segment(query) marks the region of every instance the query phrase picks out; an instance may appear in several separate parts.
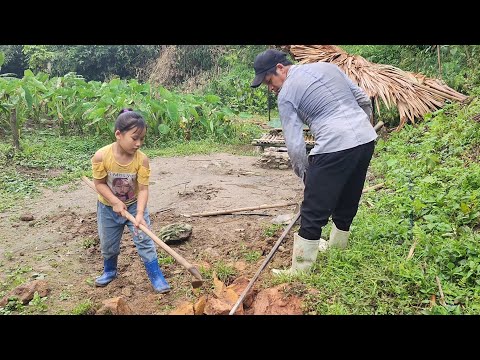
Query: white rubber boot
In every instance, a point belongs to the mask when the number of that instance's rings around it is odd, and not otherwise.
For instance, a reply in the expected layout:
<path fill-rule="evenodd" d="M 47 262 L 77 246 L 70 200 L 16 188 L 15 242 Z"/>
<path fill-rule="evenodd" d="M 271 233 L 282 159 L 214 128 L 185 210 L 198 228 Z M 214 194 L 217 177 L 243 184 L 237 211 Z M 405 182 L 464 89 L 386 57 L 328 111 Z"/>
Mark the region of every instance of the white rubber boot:
<path fill-rule="evenodd" d="M 332 223 L 332 228 L 330 233 L 330 237 L 328 243 L 328 247 L 332 247 L 341 249 L 345 249 L 346 248 L 348 244 L 348 240 L 350 233 L 351 232 L 347 231 L 340 230 L 336 227 L 335 223 Z"/>
<path fill-rule="evenodd" d="M 292 265 L 290 269 L 282 270 L 276 269 L 272 269 L 272 273 L 275 275 L 279 275 L 283 274 L 290 275 L 294 274 L 298 272 L 308 272 L 316 260 L 319 249 L 319 244 L 321 239 L 315 240 L 307 240 L 295 233 L 294 236 L 294 241 L 292 255 Z"/>

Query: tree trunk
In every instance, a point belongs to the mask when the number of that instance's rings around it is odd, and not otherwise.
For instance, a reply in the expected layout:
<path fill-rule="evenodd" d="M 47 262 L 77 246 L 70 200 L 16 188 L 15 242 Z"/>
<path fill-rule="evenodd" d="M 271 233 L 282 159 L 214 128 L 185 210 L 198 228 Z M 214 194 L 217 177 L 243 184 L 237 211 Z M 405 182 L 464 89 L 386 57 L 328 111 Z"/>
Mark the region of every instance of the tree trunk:
<path fill-rule="evenodd" d="M 19 136 L 17 122 L 16 110 L 17 109 L 13 108 L 10 115 L 10 122 L 13 139 L 13 144 L 15 148 L 15 149 L 20 150 Z"/>

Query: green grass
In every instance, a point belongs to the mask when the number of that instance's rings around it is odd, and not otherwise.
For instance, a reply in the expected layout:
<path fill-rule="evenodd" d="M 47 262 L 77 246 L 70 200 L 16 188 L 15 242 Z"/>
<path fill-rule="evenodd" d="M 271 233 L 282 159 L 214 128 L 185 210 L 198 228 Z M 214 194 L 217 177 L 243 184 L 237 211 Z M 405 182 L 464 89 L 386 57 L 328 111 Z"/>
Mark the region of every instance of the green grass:
<path fill-rule="evenodd" d="M 91 171 L 90 159 L 96 150 L 102 146 L 102 141 L 98 139 L 91 139 L 80 137 L 58 137 L 52 132 L 44 131 L 44 132 L 23 133 L 21 143 L 22 151 L 13 151 L 12 146 L 4 142 L 0 143 L 0 159 L 3 169 L 0 179 L 0 195 L 3 200 L 0 204 L 0 212 L 8 209 L 15 205 L 19 205 L 22 201 L 37 197 L 42 187 L 55 189 L 62 185 L 78 179 L 83 175 L 88 175 Z"/>
<path fill-rule="evenodd" d="M 4 272 L 5 277 L 0 284 L 0 299 L 4 297 L 9 291 L 28 281 L 30 277 L 26 274 L 31 272 L 33 268 L 26 266 L 18 268 L 11 268 Z M 19 314 L 27 313 L 31 309 L 37 309 L 40 311 L 45 311 L 46 307 L 44 300 L 39 297 L 37 292 L 34 297 L 31 303 L 33 306 L 29 308 L 21 303 L 16 296 L 11 297 L 6 305 L 2 309 L 0 306 L 0 314 L 6 315 L 14 313 Z"/>
<path fill-rule="evenodd" d="M 49 300 L 47 296 L 42 298 L 37 291 L 36 293 L 35 291 L 33 299 L 29 302 L 28 312 L 34 314 L 45 312 L 48 310 L 48 306 L 45 301 Z"/>
<path fill-rule="evenodd" d="M 29 278 L 26 274 L 31 272 L 32 268 L 27 266 L 23 266 L 18 268 L 17 267 L 8 269 L 5 273 L 6 277 L 0 285 L 0 289 L 2 292 L 6 292 L 26 282 Z"/>
<path fill-rule="evenodd" d="M 246 261 L 252 263 L 256 262 L 257 261 L 261 258 L 262 254 L 262 252 L 261 251 L 249 250 L 251 251 L 246 251 L 243 255 Z"/>
<path fill-rule="evenodd" d="M 319 291 L 306 297 L 306 312 L 314 312 L 318 314 L 478 314 L 480 310 L 480 253 L 478 229 L 480 225 L 480 124 L 471 120 L 473 115 L 480 113 L 480 101 L 476 99 L 466 107 L 448 106 L 423 120 L 418 126 L 407 125 L 401 132 L 392 133 L 388 139 L 378 141 L 370 168 L 377 182 L 385 182 L 385 189 L 363 195 L 358 213 L 352 225 L 348 248 L 344 250 L 331 249 L 325 253 L 319 254 L 312 273 L 298 276 L 273 278 L 274 285 L 285 281 L 300 281 Z M 445 297 L 445 305 L 440 304 L 440 293 L 437 276 Z M 413 258 L 406 259 L 414 241 L 416 245 Z M 329 230 L 324 228 L 323 238 L 328 238 Z M 431 302 L 433 296 L 436 303 Z"/>
<path fill-rule="evenodd" d="M 6 315 L 23 313 L 25 307 L 20 300 L 19 301 L 17 297 L 13 297 L 9 298 L 7 303 L 4 307 L 0 307 L 0 315 Z"/>
<path fill-rule="evenodd" d="M 276 235 L 279 231 L 279 230 L 284 228 L 283 224 L 267 224 L 263 231 L 264 236 L 268 237 L 272 237 Z"/>
<path fill-rule="evenodd" d="M 175 263 L 175 259 L 171 256 L 166 254 L 163 252 L 158 252 L 157 255 L 159 266 L 161 267 L 165 265 L 173 264 Z"/>
<path fill-rule="evenodd" d="M 236 273 L 236 269 L 232 266 L 227 264 L 222 261 L 219 261 L 214 264 L 213 268 L 217 275 L 218 279 L 227 285 L 235 278 Z"/>
<path fill-rule="evenodd" d="M 92 314 L 93 310 L 94 310 L 94 306 L 93 302 L 89 299 L 86 299 L 78 304 L 72 309 L 71 314 L 74 315 L 87 315 Z"/>
<path fill-rule="evenodd" d="M 68 300 L 70 297 L 71 299 L 71 294 L 66 290 L 62 290 L 62 291 L 59 296 L 58 298 L 63 301 Z"/>
<path fill-rule="evenodd" d="M 215 153 L 228 153 L 236 155 L 252 156 L 257 155 L 252 146 L 245 144 L 220 144 L 210 140 L 202 140 L 198 141 L 192 141 L 181 143 L 176 143 L 165 145 L 160 148 L 146 148 L 142 149 L 150 158 L 159 157 L 165 157 L 184 156 L 200 154 L 201 155 L 207 155 Z"/>
<path fill-rule="evenodd" d="M 213 273 L 215 272 L 217 278 L 227 286 L 234 280 L 237 275 L 237 271 L 234 267 L 230 265 L 225 263 L 225 262 L 221 260 L 214 263 L 212 267 L 207 269 L 201 265 L 199 270 L 202 276 L 206 281 L 211 282 L 213 287 Z"/>
<path fill-rule="evenodd" d="M 86 238 L 85 238 L 81 241 L 82 247 L 83 249 L 87 249 L 91 247 L 93 247 L 98 244 L 98 239 L 93 238 L 89 237 Z"/>

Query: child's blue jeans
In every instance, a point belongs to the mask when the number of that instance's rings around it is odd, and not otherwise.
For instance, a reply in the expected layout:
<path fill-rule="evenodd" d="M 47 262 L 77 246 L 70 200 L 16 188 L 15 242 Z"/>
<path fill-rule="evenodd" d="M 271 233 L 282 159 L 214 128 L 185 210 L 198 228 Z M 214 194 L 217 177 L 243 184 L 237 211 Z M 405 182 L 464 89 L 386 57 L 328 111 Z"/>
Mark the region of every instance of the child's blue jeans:
<path fill-rule="evenodd" d="M 133 236 L 133 240 L 136 246 L 138 254 L 144 262 L 149 262 L 157 258 L 156 248 L 154 242 L 149 236 L 139 229 L 136 230 L 132 222 L 114 212 L 112 207 L 97 201 L 97 215 L 98 231 L 100 239 L 101 252 L 103 257 L 107 260 L 115 256 L 118 256 L 120 252 L 120 241 L 126 224 Z M 127 207 L 128 212 L 135 217 L 137 213 L 137 202 L 136 202 Z M 144 210 L 144 219 L 150 229 L 150 219 L 148 209 Z"/>

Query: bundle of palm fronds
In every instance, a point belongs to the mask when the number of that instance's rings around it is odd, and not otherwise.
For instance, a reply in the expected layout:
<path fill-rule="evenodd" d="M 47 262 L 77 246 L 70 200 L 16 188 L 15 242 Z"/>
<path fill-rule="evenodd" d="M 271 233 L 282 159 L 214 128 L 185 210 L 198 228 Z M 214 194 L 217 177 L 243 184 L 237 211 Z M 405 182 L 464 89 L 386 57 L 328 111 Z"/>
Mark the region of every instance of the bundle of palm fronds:
<path fill-rule="evenodd" d="M 434 111 L 442 107 L 447 100 L 460 101 L 467 100 L 466 96 L 454 90 L 438 79 L 428 78 L 421 74 L 404 71 L 393 66 L 388 65 L 371 63 L 359 55 L 350 55 L 338 47 L 330 45 L 292 45 L 286 48 L 299 63 L 309 63 L 321 61 L 326 62 L 331 62 L 337 65 L 374 100 L 377 111 L 380 114 L 379 100 L 380 98 L 388 109 L 393 105 L 398 108 L 400 118 L 399 129 L 408 121 L 415 123 L 415 119 L 422 118 L 424 114 Z"/>

